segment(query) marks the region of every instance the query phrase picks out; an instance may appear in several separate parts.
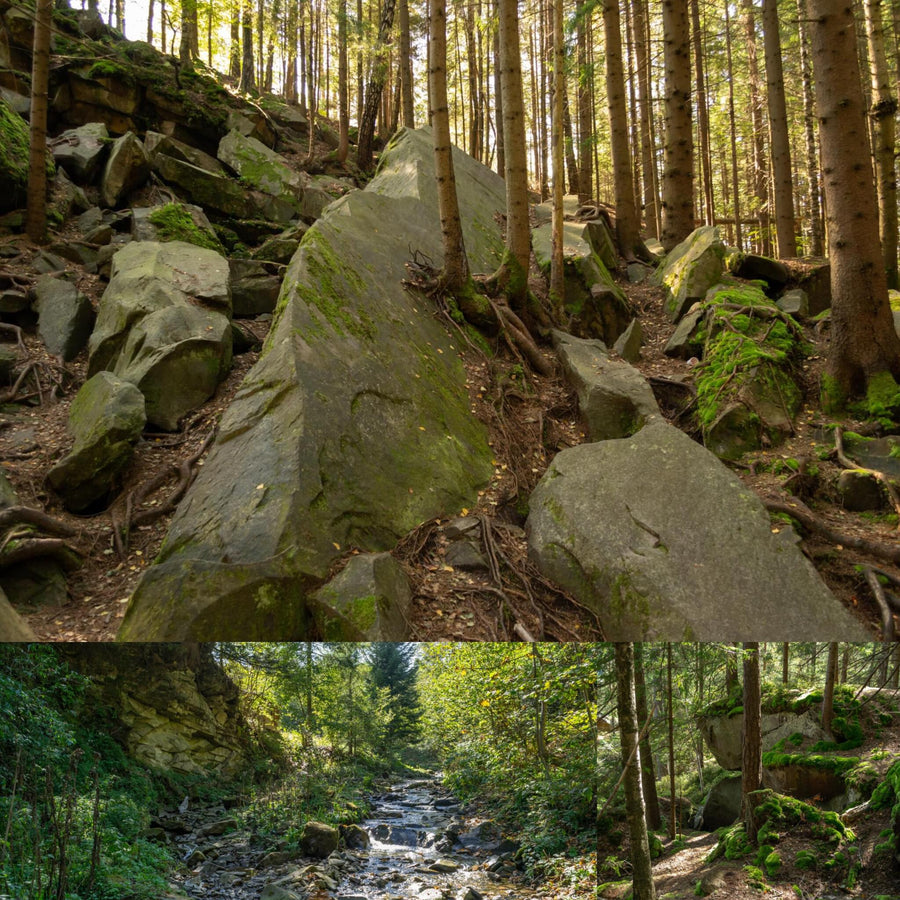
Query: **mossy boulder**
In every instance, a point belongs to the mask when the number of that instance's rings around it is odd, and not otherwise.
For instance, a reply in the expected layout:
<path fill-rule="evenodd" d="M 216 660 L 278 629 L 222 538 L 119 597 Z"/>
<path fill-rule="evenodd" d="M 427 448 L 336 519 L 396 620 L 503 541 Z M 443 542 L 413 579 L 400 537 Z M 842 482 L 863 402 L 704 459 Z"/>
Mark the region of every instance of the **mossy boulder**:
<path fill-rule="evenodd" d="M 299 174 L 287 166 L 281 156 L 254 138 L 245 136 L 236 130 L 232 130 L 220 141 L 217 154 L 219 160 L 225 164 L 245 182 L 254 188 L 279 199 L 300 211 L 303 191 L 303 185 Z"/>
<path fill-rule="evenodd" d="M 796 325 L 768 300 L 760 288 L 751 284 L 726 284 L 710 289 L 702 306 L 703 316 L 694 339 L 704 341 L 703 365 L 697 372 L 697 408 L 705 445 L 720 457 L 733 458 L 766 445 L 774 445 L 793 432 L 793 421 L 803 398 L 793 371 L 802 359 L 801 335 Z"/>
<path fill-rule="evenodd" d="M 763 635 L 781 641 L 796 633 L 825 636 L 842 633 L 863 641 L 868 634 L 834 597 L 796 546 L 773 535 L 767 512 L 758 498 L 711 454 L 673 426 L 653 420 L 632 437 L 568 448 L 558 454 L 531 496 L 527 525 L 530 552 L 542 571 L 596 612 L 609 640 L 721 640 L 727 635 Z"/>
<path fill-rule="evenodd" d="M 708 290 L 720 281 L 724 271 L 726 250 L 718 228 L 714 226 L 703 226 L 696 229 L 667 255 L 654 274 L 653 281 L 666 289 L 664 309 L 671 322 L 678 322 L 688 309 L 696 302 L 703 300 Z"/>
<path fill-rule="evenodd" d="M 49 471 L 47 481 L 62 498 L 68 509 L 79 512 L 105 500 L 114 489 L 120 475 L 131 459 L 133 448 L 146 423 L 144 397 L 136 387 L 108 372 L 101 372 L 88 380 L 77 393 L 70 407 L 69 428 L 74 437 L 73 449 Z"/>
<path fill-rule="evenodd" d="M 661 414 L 651 387 L 641 373 L 623 360 L 612 359 L 605 345 L 599 340 L 583 340 L 562 332 L 553 332 L 554 346 L 562 364 L 566 379 L 575 390 L 578 397 L 579 409 L 587 427 L 590 440 L 595 441 L 627 437 L 637 431 L 653 417 Z"/>
<path fill-rule="evenodd" d="M 203 210 L 199 206 L 174 202 L 160 206 L 136 208 L 132 210 L 132 236 L 134 240 L 163 242 L 172 241 L 181 241 L 212 250 L 223 255 L 226 251 Z"/>
<path fill-rule="evenodd" d="M 591 242 L 589 226 L 581 222 L 564 222 L 564 243 L 565 309 L 570 321 L 569 330 L 579 337 L 600 339 L 611 346 L 625 330 L 633 317 L 633 313 L 624 294 L 615 282 Z M 552 236 L 551 225 L 547 224 L 532 230 L 532 240 L 535 259 L 543 272 L 550 274 Z"/>
<path fill-rule="evenodd" d="M 409 630 L 406 621 L 412 598 L 409 582 L 402 568 L 389 553 L 361 554 L 352 557 L 342 571 L 316 592 L 311 598 L 314 617 L 323 640 L 400 641 L 409 638 Z"/>
<path fill-rule="evenodd" d="M 403 130 L 382 158 L 381 169 L 369 189 L 341 197 L 307 233 L 286 272 L 274 325 L 259 361 L 247 376 L 221 422 L 219 434 L 204 467 L 176 513 L 156 564 L 145 573 L 128 607 L 120 639 L 173 639 L 240 633 L 244 639 L 297 639 L 308 626 L 308 598 L 327 578 L 334 560 L 348 548 L 381 553 L 422 521 L 472 505 L 493 469 L 485 431 L 471 414 L 457 346 L 435 318 L 427 300 L 403 288 L 411 246 L 440 264 L 442 253 L 436 201 L 430 136 Z M 464 157 L 457 166 L 458 188 L 471 258 L 497 266 L 502 245 L 493 215 L 486 217 L 483 184 L 497 183 L 497 175 Z M 493 196 L 502 197 L 502 181 Z"/>
<path fill-rule="evenodd" d="M 149 158 L 141 142 L 133 132 L 128 132 L 113 143 L 102 175 L 100 195 L 102 205 L 115 209 L 123 203 L 131 192 L 142 185 L 148 178 L 151 170 Z"/>
<path fill-rule="evenodd" d="M 0 212 L 4 212 L 24 206 L 26 202 L 29 160 L 29 138 L 28 125 L 22 117 L 12 110 L 5 100 L 0 97 Z"/>

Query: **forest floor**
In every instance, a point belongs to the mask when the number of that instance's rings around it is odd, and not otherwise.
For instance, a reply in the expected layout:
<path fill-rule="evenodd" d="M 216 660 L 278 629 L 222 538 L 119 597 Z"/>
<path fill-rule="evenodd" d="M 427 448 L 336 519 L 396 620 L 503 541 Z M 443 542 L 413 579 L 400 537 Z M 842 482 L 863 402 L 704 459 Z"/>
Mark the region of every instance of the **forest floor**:
<path fill-rule="evenodd" d="M 507 347 L 500 345 L 492 358 L 466 345 L 463 333 L 456 331 L 467 374 L 472 410 L 488 427 L 495 458 L 495 474 L 472 508 L 459 510 L 458 515 L 478 518 L 482 541 L 494 564 L 488 570 L 466 571 L 446 564 L 448 519 L 427 521 L 401 541 L 395 553 L 407 570 L 415 592 L 410 624 L 412 639 L 504 640 L 523 639 L 600 640 L 604 636 L 595 615 L 541 576 L 529 559 L 523 527 L 527 498 L 557 451 L 586 440 L 573 393 L 559 375 L 544 377 L 529 373 Z M 48 470 L 71 448 L 66 426 L 69 404 L 86 376 L 86 352 L 67 365 L 48 355 L 33 329 L 24 329 L 20 366 L 31 362 L 42 384 L 41 396 L 0 408 L 0 461 L 22 504 L 36 507 L 78 530 L 73 543 L 83 553 L 84 565 L 69 574 L 67 603 L 20 611 L 41 640 L 94 641 L 113 640 L 139 576 L 158 553 L 174 509 L 173 497 L 180 486 L 178 467 L 197 456 L 192 468 L 204 465 L 205 444 L 245 374 L 258 359 L 258 348 L 235 357 L 234 368 L 211 399 L 187 418 L 178 434 L 145 434 L 123 479 L 122 489 L 109 508 L 90 516 L 72 516 L 44 483 Z M 802 481 L 802 495 L 814 518 L 842 535 L 897 546 L 897 516 L 849 512 L 837 502 L 834 488 L 839 470 L 828 429 L 834 422 L 817 405 L 818 380 L 827 350 L 828 334 L 805 329 L 813 350 L 801 374 L 807 398 L 793 436 L 782 445 L 746 456 L 731 467 L 763 499 L 799 504 L 786 485 L 793 473 L 785 460 L 815 460 L 819 477 Z M 802 546 L 831 589 L 876 636 L 881 636 L 883 614 L 866 582 L 862 566 L 874 566 L 900 579 L 900 567 L 814 533 L 804 533 Z M 642 357 L 637 366 L 645 376 L 691 380 L 689 364 L 661 353 L 673 328 L 662 312 L 662 289 L 619 281 L 640 316 L 644 334 Z M 35 276 L 32 262 L 39 249 L 20 236 L 0 239 L 3 270 L 27 281 Z M 68 273 L 96 305 L 105 283 L 69 262 Z M 125 541 L 116 542 L 112 533 L 139 512 L 152 519 L 129 530 Z M 271 322 L 263 317 L 242 322 L 262 343 Z M 540 296 L 546 290 L 542 277 L 533 272 L 532 289 Z M 838 423 L 857 432 L 862 424 L 848 419 Z M 457 327 L 445 314 L 448 329 Z"/>

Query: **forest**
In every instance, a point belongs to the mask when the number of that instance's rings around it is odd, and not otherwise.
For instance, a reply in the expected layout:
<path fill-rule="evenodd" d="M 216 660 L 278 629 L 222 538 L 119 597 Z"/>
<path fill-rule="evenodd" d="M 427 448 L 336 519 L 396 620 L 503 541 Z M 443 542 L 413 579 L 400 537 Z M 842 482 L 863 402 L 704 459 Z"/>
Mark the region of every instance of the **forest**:
<path fill-rule="evenodd" d="M 0 656 L 0 894 L 25 900 L 185 900 L 192 897 L 293 898 L 581 898 L 729 896 L 896 898 L 900 857 L 900 661 L 892 648 L 874 644 L 342 644 L 3 645 Z"/>

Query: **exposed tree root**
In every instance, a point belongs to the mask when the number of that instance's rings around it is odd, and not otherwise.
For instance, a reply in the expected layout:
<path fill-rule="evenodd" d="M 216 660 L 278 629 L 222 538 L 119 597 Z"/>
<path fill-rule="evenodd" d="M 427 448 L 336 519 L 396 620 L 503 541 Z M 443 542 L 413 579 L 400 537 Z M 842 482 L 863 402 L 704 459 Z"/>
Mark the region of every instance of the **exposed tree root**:
<path fill-rule="evenodd" d="M 199 447 L 193 454 L 179 463 L 168 466 L 126 496 L 124 514 L 120 520 L 117 510 L 113 507 L 111 514 L 114 542 L 119 558 L 124 559 L 127 555 L 129 535 L 133 528 L 149 524 L 166 515 L 173 512 L 197 475 L 197 463 L 207 450 L 215 435 L 215 428 L 208 433 Z M 150 495 L 165 485 L 173 476 L 176 480 L 175 487 L 161 502 L 147 509 L 138 509 Z"/>
<path fill-rule="evenodd" d="M 892 563 L 900 564 L 900 546 L 881 543 L 834 530 L 819 519 L 798 499 L 789 503 L 779 500 L 763 498 L 763 503 L 769 512 L 785 514 L 795 519 L 808 530 L 816 532 L 832 543 L 858 550 Z"/>
<path fill-rule="evenodd" d="M 29 538 L 15 537 L 0 552 L 0 569 L 22 562 L 40 558 L 53 557 L 66 569 L 70 570 L 79 566 L 82 559 L 82 554 L 65 541 L 59 538 Z"/>
<path fill-rule="evenodd" d="M 882 639 L 889 642 L 895 640 L 894 619 L 894 613 L 888 603 L 885 592 L 874 570 L 867 566 L 863 568 L 863 573 L 877 603 L 881 614 L 882 630 Z"/>
<path fill-rule="evenodd" d="M 839 463 L 846 468 L 863 472 L 876 479 L 885 491 L 896 513 L 900 514 L 900 494 L 889 478 L 881 471 L 862 466 L 847 456 L 843 441 L 843 429 L 837 425 L 834 434 L 836 457 Z"/>
<path fill-rule="evenodd" d="M 40 510 L 29 507 L 16 506 L 0 510 L 0 529 L 12 527 L 18 525 L 28 525 L 33 526 L 49 534 L 70 537 L 76 536 L 79 532 L 76 528 L 53 518 Z"/>

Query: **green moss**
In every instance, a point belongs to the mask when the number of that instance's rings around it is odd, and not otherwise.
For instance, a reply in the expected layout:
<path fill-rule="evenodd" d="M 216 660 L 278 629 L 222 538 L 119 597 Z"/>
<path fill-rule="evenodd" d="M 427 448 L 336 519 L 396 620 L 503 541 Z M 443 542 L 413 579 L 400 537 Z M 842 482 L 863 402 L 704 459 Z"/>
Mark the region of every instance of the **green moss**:
<path fill-rule="evenodd" d="M 29 156 L 29 136 L 27 123 L 0 98 L 0 168 L 5 174 L 5 182 L 11 181 L 22 191 L 23 200 L 28 178 Z"/>
<path fill-rule="evenodd" d="M 839 382 L 832 376 L 826 373 L 822 377 L 820 387 L 820 402 L 824 412 L 833 414 L 842 411 L 846 406 L 848 398 L 846 392 Z"/>
<path fill-rule="evenodd" d="M 747 877 L 749 885 L 755 889 L 765 892 L 768 888 L 765 881 L 765 876 L 763 872 L 759 867 L 751 865 L 745 865 L 743 870 Z"/>
<path fill-rule="evenodd" d="M 900 409 L 900 388 L 890 372 L 885 371 L 877 373 L 869 378 L 866 396 L 866 407 L 870 416 L 879 420 L 893 421 Z"/>
<path fill-rule="evenodd" d="M 134 84 L 134 79 L 131 67 L 126 67 L 109 59 L 99 59 L 90 67 L 87 73 L 88 77 L 93 78 L 112 78 L 127 84 Z"/>
<path fill-rule="evenodd" d="M 770 878 L 776 876 L 780 870 L 782 865 L 782 859 L 778 851 L 773 849 L 765 857 L 763 861 L 763 867 Z"/>
<path fill-rule="evenodd" d="M 196 225 L 187 209 L 181 203 L 170 203 L 153 211 L 149 217 L 149 221 L 157 227 L 159 235 L 164 241 L 182 241 L 224 254 L 224 248 L 217 238 L 208 234 Z"/>
<path fill-rule="evenodd" d="M 794 863 L 797 868 L 803 870 L 807 870 L 815 868 L 818 862 L 816 854 L 813 850 L 808 849 L 804 849 L 797 852 L 794 859 Z"/>
<path fill-rule="evenodd" d="M 859 765 L 859 759 L 855 757 L 827 756 L 810 753 L 784 753 L 773 749 L 763 754 L 762 760 L 764 767 L 788 766 L 795 765 L 832 772 L 837 775 L 842 775 Z"/>

